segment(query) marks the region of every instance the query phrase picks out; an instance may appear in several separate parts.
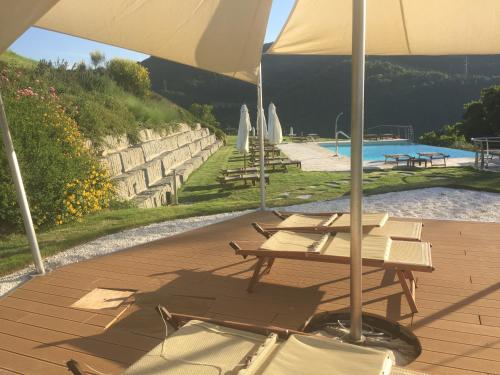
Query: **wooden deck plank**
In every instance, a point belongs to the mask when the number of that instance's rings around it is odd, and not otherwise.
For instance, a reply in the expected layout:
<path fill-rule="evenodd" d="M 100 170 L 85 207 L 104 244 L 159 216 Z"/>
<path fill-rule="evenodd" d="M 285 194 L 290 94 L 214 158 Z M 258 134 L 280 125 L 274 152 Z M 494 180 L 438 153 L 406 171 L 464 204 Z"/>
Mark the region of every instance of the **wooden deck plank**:
<path fill-rule="evenodd" d="M 125 347 L 117 343 L 113 343 L 105 342 L 86 337 L 82 337 L 53 330 L 29 325 L 9 320 L 0 319 L 0 332 L 5 334 L 38 342 L 42 344 L 57 346 L 66 349 L 91 355 L 97 353 L 104 358 L 121 363 L 128 363 L 130 357 L 139 358 L 145 351 Z M 77 341 L 78 345 L 73 343 Z"/>
<path fill-rule="evenodd" d="M 273 223 L 277 220 L 272 213 L 255 212 L 238 218 L 128 249 L 121 252 L 63 267 L 26 283 L 0 302 L 0 373 L 54 374 L 67 373 L 62 364 L 71 356 L 107 373 L 118 373 L 163 339 L 165 330 L 153 307 L 160 302 L 174 311 L 267 325 L 271 324 L 289 328 L 299 328 L 310 315 L 322 311 L 345 310 L 349 304 L 349 266 L 277 259 L 270 274 L 265 276 L 251 295 L 245 289 L 255 263 L 255 259 L 236 257 L 228 245 L 229 240 L 244 240 L 256 246 L 264 239 L 248 225 L 253 221 Z M 433 243 L 434 274 L 418 273 L 417 303 L 420 309 L 418 314 L 411 313 L 393 272 L 365 267 L 363 271 L 364 311 L 383 315 L 412 329 L 421 340 L 424 352 L 410 367 L 435 374 L 500 374 L 500 272 L 500 253 L 494 241 L 500 242 L 500 224 L 495 224 L 424 220 L 423 238 Z M 96 311 L 70 308 L 72 303 L 96 287 L 135 289 L 134 304 L 106 330 L 107 323 L 118 315 L 113 311 Z"/>
<path fill-rule="evenodd" d="M 65 367 L 33 358 L 26 352 L 22 353 L 18 353 L 11 351 L 0 350 L 0 363 L 3 368 L 7 370 L 11 370 L 19 373 L 33 375 L 39 374 L 56 375 L 67 375 L 68 371 Z"/>
<path fill-rule="evenodd" d="M 82 363 L 89 364 L 94 368 L 99 369 L 100 372 L 107 372 L 118 373 L 124 369 L 124 366 L 112 361 L 106 360 L 97 356 L 90 355 L 54 346 L 40 345 L 39 342 L 0 333 L 0 350 L 4 350 L 19 353 L 30 353 L 30 357 L 57 365 L 64 366 L 66 362 L 70 357 Z"/>

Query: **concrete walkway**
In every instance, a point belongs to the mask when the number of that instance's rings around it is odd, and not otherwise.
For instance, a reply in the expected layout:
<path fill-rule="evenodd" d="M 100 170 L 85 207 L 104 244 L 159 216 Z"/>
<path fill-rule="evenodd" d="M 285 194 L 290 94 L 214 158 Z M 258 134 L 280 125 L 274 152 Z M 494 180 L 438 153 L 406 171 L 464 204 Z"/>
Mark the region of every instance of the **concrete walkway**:
<path fill-rule="evenodd" d="M 309 142 L 305 143 L 283 143 L 278 146 L 286 156 L 293 160 L 300 160 L 302 163 L 302 170 L 307 171 L 350 171 L 350 158 L 345 156 L 338 157 L 331 151 L 321 146 L 321 142 Z M 471 166 L 475 163 L 473 158 L 449 158 L 447 161 L 447 166 Z M 393 168 L 395 164 L 390 163 L 386 164 L 382 161 L 364 161 L 364 167 L 370 169 L 389 169 Z"/>

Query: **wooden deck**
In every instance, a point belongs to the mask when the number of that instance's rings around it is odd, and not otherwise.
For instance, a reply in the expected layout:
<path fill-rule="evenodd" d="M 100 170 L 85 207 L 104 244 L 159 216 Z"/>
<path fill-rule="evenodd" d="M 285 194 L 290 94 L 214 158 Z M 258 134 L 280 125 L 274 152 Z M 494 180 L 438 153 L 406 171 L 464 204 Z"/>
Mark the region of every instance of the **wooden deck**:
<path fill-rule="evenodd" d="M 267 213 L 254 213 L 245 216 L 121 252 L 60 268 L 43 277 L 36 277 L 0 301 L 0 374 L 67 374 L 64 364 L 70 357 L 87 364 L 103 373 L 118 373 L 163 339 L 164 326 L 152 308 L 160 302 L 174 311 L 292 328 L 296 328 L 317 311 L 344 309 L 349 303 L 349 268 L 345 265 L 277 260 L 271 273 L 263 278 L 252 295 L 244 291 L 255 260 L 236 257 L 228 245 L 228 241 L 242 239 L 259 242 L 262 238 L 248 225 L 253 221 L 274 222 L 273 214 Z M 411 314 L 394 273 L 372 268 L 364 268 L 364 305 L 366 310 L 386 316 L 411 328 L 421 340 L 424 352 L 410 367 L 436 374 L 500 374 L 500 224 L 453 222 L 426 220 L 423 233 L 424 239 L 433 243 L 433 260 L 437 270 L 431 274 L 418 274 L 417 302 L 420 309 L 418 314 Z M 137 291 L 132 305 L 127 309 L 100 311 L 73 309 L 70 305 L 95 287 L 132 289 Z"/>

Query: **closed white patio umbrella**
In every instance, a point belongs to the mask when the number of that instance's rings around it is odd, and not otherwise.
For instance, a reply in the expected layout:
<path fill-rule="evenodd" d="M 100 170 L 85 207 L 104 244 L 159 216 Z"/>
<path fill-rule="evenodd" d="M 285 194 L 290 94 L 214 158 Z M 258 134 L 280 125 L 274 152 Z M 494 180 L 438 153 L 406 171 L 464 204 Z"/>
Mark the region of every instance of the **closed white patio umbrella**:
<path fill-rule="evenodd" d="M 262 110 L 263 111 L 258 110 L 257 113 L 257 121 L 256 123 L 257 135 L 259 135 L 259 130 L 262 125 L 263 133 L 263 137 L 266 141 L 267 140 L 269 135 L 268 132 L 268 127 L 264 111 Z M 260 127 L 259 123 L 260 124 L 259 122 L 261 115 L 262 113 L 262 123 Z"/>
<path fill-rule="evenodd" d="M 277 145 L 283 142 L 282 128 L 277 114 L 275 105 L 271 102 L 268 109 L 269 128 L 268 135 L 269 143 L 273 145 Z"/>
<path fill-rule="evenodd" d="M 237 151 L 244 155 L 244 168 L 246 171 L 246 156 L 249 152 L 249 134 L 252 129 L 249 114 L 248 107 L 244 104 L 241 108 L 240 113 L 240 118 L 236 145 Z"/>
<path fill-rule="evenodd" d="M 350 283 L 351 327 L 350 334 L 352 341 L 360 341 L 362 337 L 362 201 L 364 102 L 365 54 L 376 55 L 451 55 L 500 54 L 500 1 L 496 0 L 297 0 L 294 8 L 278 38 L 267 53 L 277 54 L 330 55 L 352 55 L 351 100 L 351 193 L 350 201 L 351 221 L 351 268 Z"/>

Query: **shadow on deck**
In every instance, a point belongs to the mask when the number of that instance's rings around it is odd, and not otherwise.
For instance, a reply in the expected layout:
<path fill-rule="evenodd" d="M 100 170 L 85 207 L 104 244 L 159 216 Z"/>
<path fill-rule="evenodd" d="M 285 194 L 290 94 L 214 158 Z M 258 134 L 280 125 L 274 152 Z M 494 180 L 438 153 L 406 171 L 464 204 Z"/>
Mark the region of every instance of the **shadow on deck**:
<path fill-rule="evenodd" d="M 64 361 L 73 358 L 104 373 L 118 373 L 156 345 L 165 337 L 165 327 L 153 308 L 160 303 L 176 312 L 288 328 L 299 328 L 312 314 L 322 311 L 343 311 L 349 306 L 349 266 L 343 265 L 278 259 L 269 275 L 265 276 L 251 295 L 245 291 L 256 260 L 236 257 L 228 245 L 228 241 L 244 239 L 257 244 L 263 240 L 250 226 L 251 221 L 271 222 L 275 220 L 271 213 L 252 213 L 241 217 L 116 253 L 60 268 L 45 277 L 37 277 L 0 300 L 0 368 L 7 373 L 65 374 Z M 424 227 L 423 238 L 433 243 L 433 262 L 437 270 L 431 274 L 418 274 L 417 303 L 420 310 L 418 314 L 411 313 L 394 272 L 365 267 L 363 281 L 365 310 L 399 322 L 413 330 L 422 341 L 423 353 L 410 367 L 437 374 L 500 374 L 500 252 L 496 249 L 500 239 L 500 224 L 433 221 L 427 220 Z M 136 291 L 129 307 L 97 311 L 70 308 L 71 304 L 96 287 L 132 289 Z"/>

